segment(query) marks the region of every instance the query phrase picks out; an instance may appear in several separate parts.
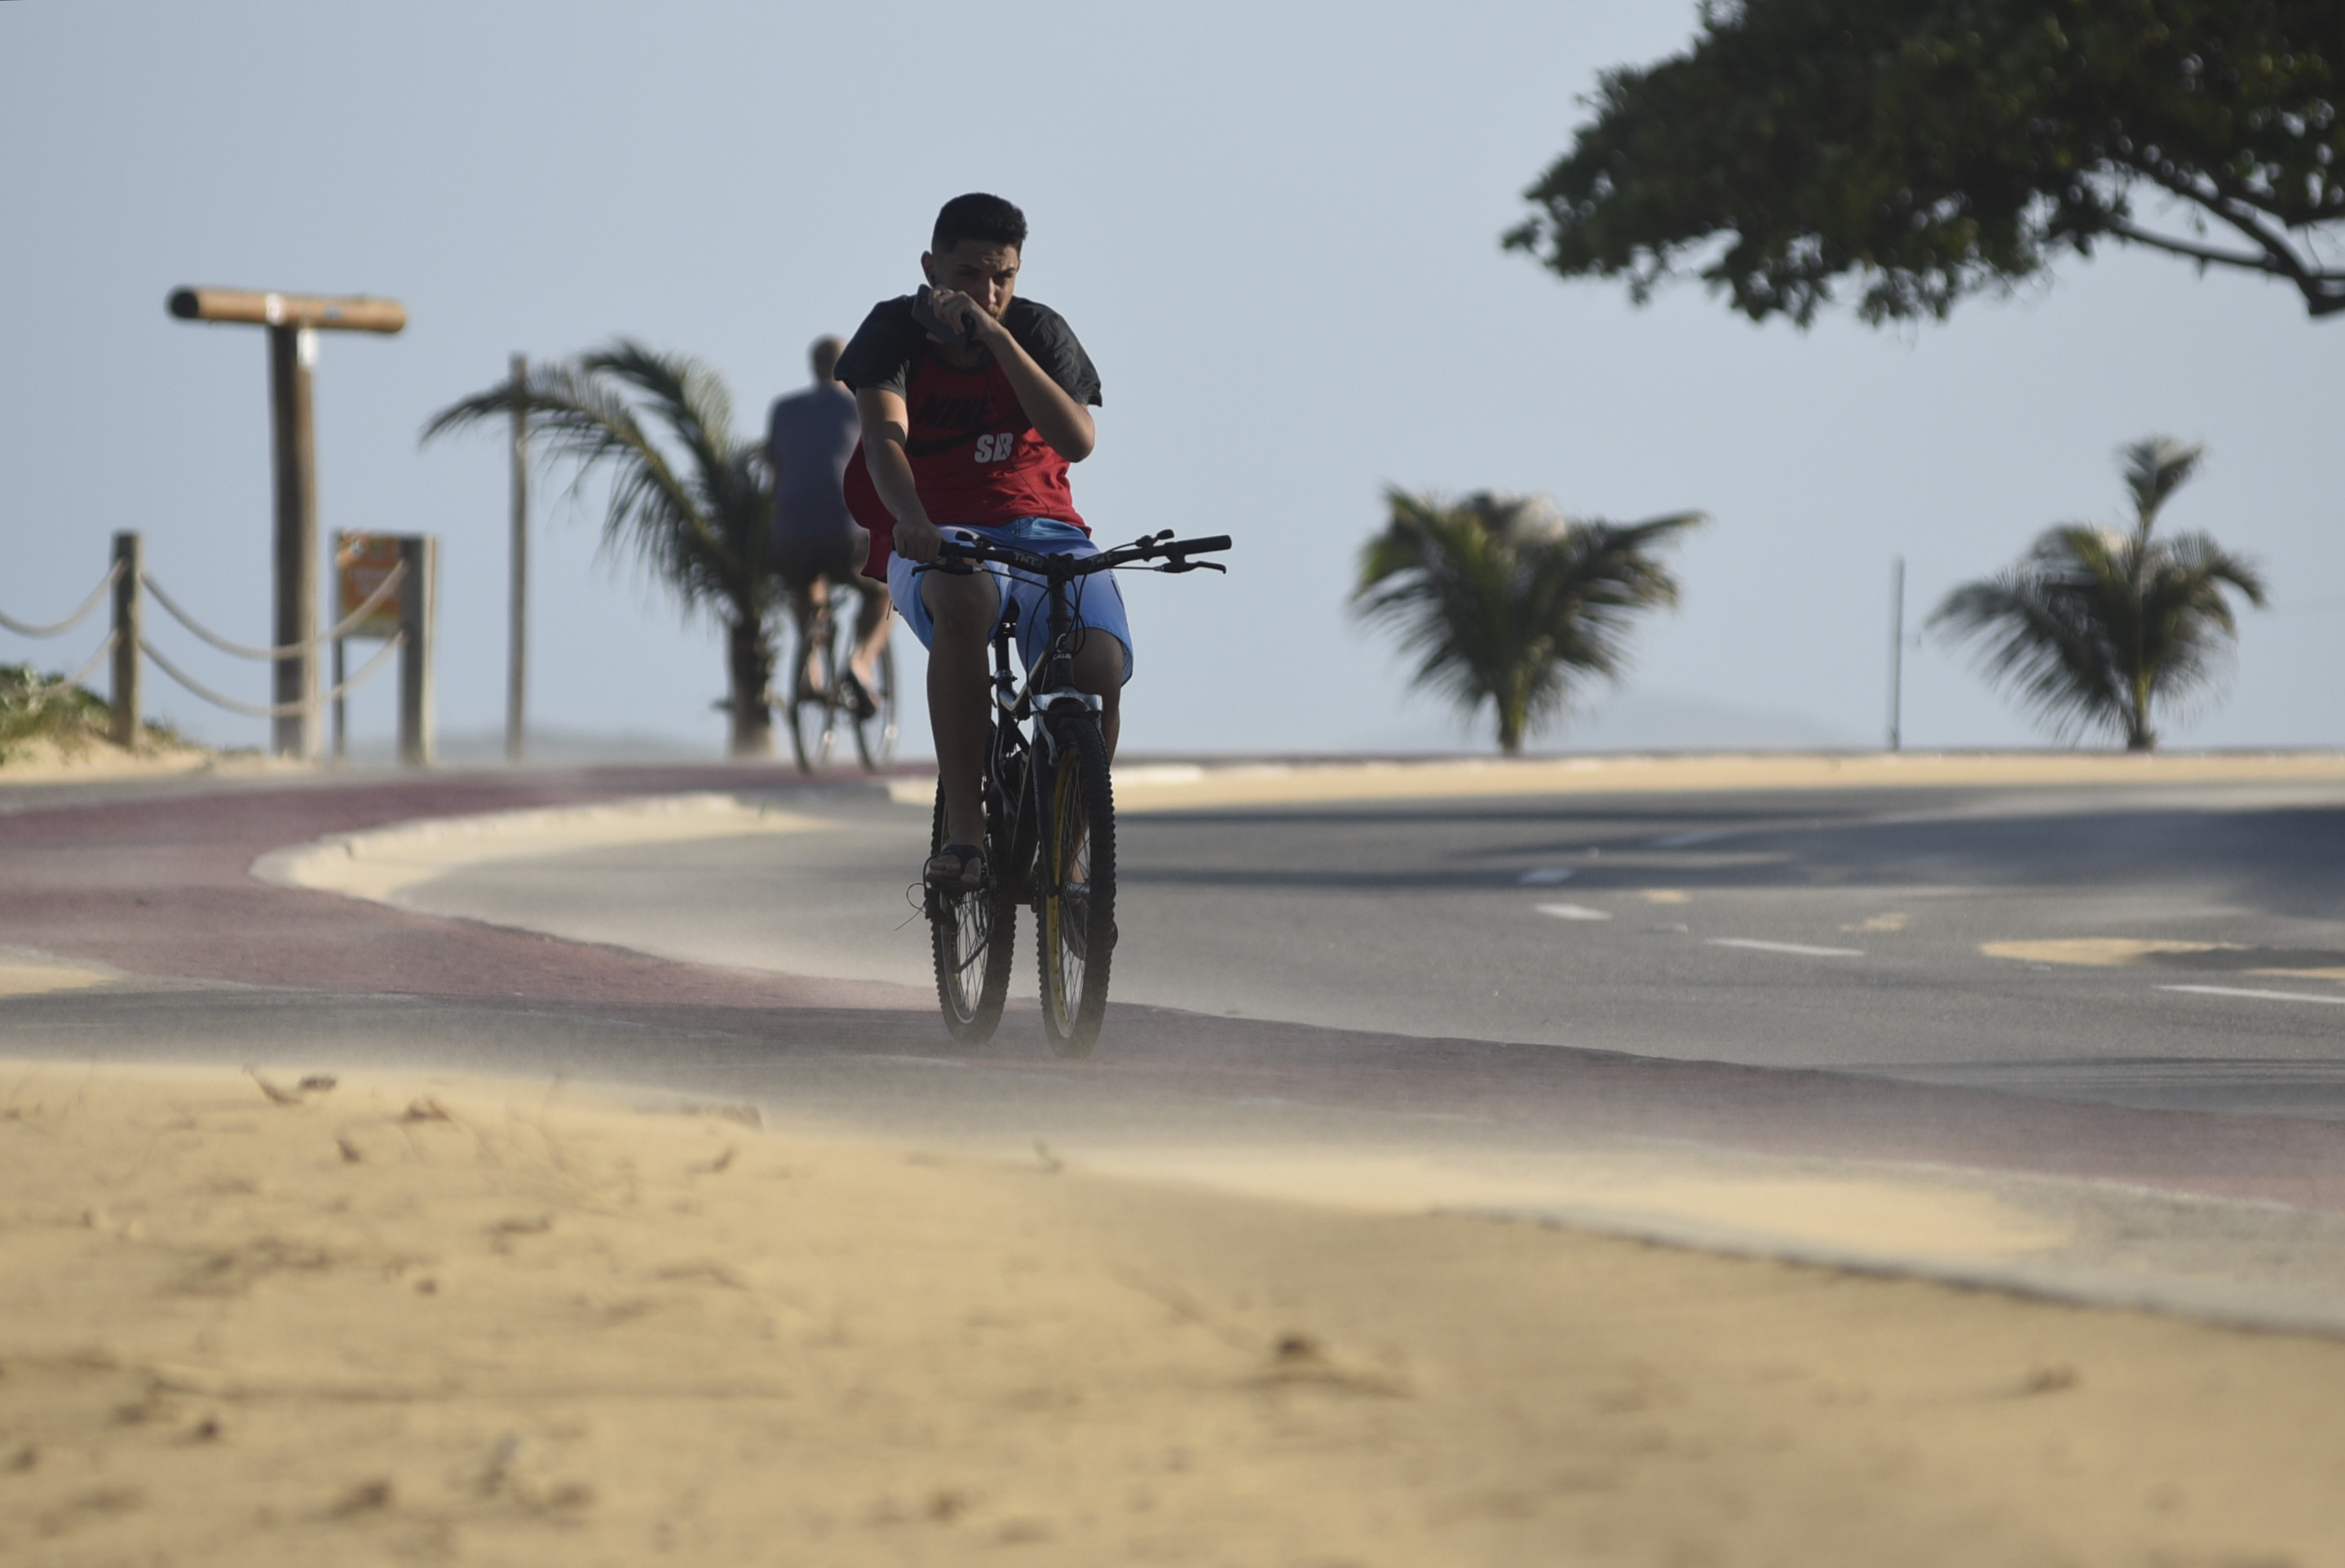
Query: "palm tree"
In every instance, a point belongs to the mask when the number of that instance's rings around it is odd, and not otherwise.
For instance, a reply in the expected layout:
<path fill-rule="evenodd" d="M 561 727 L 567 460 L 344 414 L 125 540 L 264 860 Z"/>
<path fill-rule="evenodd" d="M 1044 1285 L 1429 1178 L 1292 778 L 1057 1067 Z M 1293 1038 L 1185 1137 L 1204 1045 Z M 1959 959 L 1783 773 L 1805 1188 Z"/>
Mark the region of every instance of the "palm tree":
<path fill-rule="evenodd" d="M 766 694 L 776 661 L 768 623 L 782 596 L 768 555 L 774 495 L 760 445 L 733 434 L 731 398 L 721 378 L 703 361 L 622 340 L 573 360 L 542 365 L 443 408 L 423 427 L 422 439 L 511 418 L 517 404 L 524 410 L 549 458 L 575 463 L 574 491 L 599 468 L 612 480 L 603 529 L 606 546 L 632 550 L 675 591 L 687 611 L 706 608 L 726 626 L 732 754 L 758 757 L 772 752 L 772 718 Z M 662 431 L 680 452 L 673 458 L 647 428 Z"/>
<path fill-rule="evenodd" d="M 2122 472 L 2137 516 L 2132 531 L 2073 524 L 2048 528 L 2014 568 L 1953 589 L 1930 619 L 1956 641 L 1977 639 L 1981 668 L 1992 684 L 2007 684 L 2065 739 L 2101 727 L 2123 735 L 2127 750 L 2149 751 L 2158 741 L 2151 718 L 2211 681 L 2238 635 L 2227 587 L 2259 607 L 2265 603 L 2263 581 L 2255 567 L 2197 532 L 2153 539 L 2152 529 L 2163 504 L 2200 467 L 2205 449 L 2155 436 L 2121 449 Z"/>
<path fill-rule="evenodd" d="M 1411 682 L 1447 697 L 1472 717 L 1487 698 L 1496 708 L 1498 744 L 1505 755 L 1518 755 L 1527 733 L 1560 716 L 1577 686 L 1591 677 L 1617 679 L 1624 671 L 1629 623 L 1641 610 L 1678 603 L 1678 581 L 1650 552 L 1705 518 L 1700 513 L 1682 513 L 1629 525 L 1565 519 L 1540 499 L 1477 493 L 1454 504 L 1387 487 L 1389 522 L 1364 548 L 1352 605 L 1365 620 L 1396 628 L 1403 650 L 1419 659 Z"/>

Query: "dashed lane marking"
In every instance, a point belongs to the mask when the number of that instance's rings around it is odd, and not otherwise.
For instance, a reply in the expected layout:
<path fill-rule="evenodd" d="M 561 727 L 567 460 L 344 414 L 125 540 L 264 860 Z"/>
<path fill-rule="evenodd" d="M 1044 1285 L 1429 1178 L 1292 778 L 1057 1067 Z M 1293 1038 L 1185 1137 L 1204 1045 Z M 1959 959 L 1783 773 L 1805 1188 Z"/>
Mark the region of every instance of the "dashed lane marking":
<path fill-rule="evenodd" d="M 1558 919 L 1576 921 L 1609 921 L 1614 917 L 1609 912 L 1581 905 L 1568 903 L 1544 903 L 1537 906 L 1538 912 Z"/>
<path fill-rule="evenodd" d="M 1827 957 L 1860 957 L 1865 955 L 1863 950 L 1738 938 L 1706 938 L 1706 944 L 1725 947 L 1804 956 Z"/>
<path fill-rule="evenodd" d="M 1650 840 L 1649 848 L 1670 850 L 1693 847 L 1732 836 L 1737 832 L 1747 830 L 1734 828 L 1675 833 Z"/>
<path fill-rule="evenodd" d="M 2163 991 L 2187 993 L 2279 1001 L 2289 1001 L 2345 1005 L 2345 996 L 2198 984 L 2170 984 L 2158 987 Z"/>

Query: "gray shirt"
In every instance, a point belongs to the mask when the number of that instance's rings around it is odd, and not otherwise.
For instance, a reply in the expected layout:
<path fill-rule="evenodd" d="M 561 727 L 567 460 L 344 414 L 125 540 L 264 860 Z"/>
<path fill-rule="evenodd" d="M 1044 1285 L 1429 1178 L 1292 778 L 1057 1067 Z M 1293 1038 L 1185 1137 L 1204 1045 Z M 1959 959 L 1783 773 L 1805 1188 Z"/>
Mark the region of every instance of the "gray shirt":
<path fill-rule="evenodd" d="M 835 382 L 776 400 L 769 417 L 766 453 L 775 475 L 775 535 L 777 540 L 824 540 L 848 537 L 856 526 L 844 500 L 842 484 L 844 473 L 860 435 L 854 397 Z"/>

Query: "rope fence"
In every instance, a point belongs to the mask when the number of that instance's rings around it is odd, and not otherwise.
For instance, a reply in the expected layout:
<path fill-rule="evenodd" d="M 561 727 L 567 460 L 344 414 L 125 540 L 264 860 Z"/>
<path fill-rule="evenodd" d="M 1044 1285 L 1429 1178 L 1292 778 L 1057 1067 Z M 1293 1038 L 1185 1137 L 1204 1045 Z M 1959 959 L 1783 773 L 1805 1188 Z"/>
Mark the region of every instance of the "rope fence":
<path fill-rule="evenodd" d="M 0 613 L 0 626 L 23 636 L 38 639 L 57 636 L 71 629 L 88 616 L 106 597 L 122 576 L 125 564 L 117 561 L 83 604 L 64 620 L 46 625 L 38 625 L 19 621 L 4 613 Z"/>
<path fill-rule="evenodd" d="M 139 645 L 142 652 L 162 670 L 192 693 L 228 710 L 257 718 L 279 718 L 305 712 L 313 705 L 306 700 L 275 704 L 249 704 L 216 692 L 183 672 L 143 637 Z M 354 675 L 320 696 L 318 702 L 328 702 L 340 698 L 371 677 L 405 642 L 403 632 L 391 636 L 376 655 Z"/>
<path fill-rule="evenodd" d="M 148 573 L 140 573 L 141 585 L 189 632 L 219 650 L 246 658 L 279 661 L 322 647 L 364 623 L 398 591 L 405 577 L 407 568 L 403 562 L 389 573 L 381 585 L 340 623 L 301 642 L 269 648 L 254 647 L 236 643 L 205 627 L 174 600 Z"/>
<path fill-rule="evenodd" d="M 121 641 L 120 632 L 110 632 L 88 660 L 79 668 L 70 675 L 64 677 L 58 684 L 69 687 L 77 686 L 110 657 Z"/>
<path fill-rule="evenodd" d="M 111 596 L 114 608 L 113 627 L 80 667 L 56 684 L 76 687 L 112 659 L 114 739 L 124 746 L 136 745 L 141 730 L 139 661 L 142 656 L 193 696 L 231 713 L 262 718 L 305 721 L 294 733 L 311 727 L 320 707 L 334 704 L 337 757 L 340 747 L 342 699 L 398 657 L 401 664 L 400 754 L 413 764 L 430 762 L 431 652 L 435 543 L 430 536 L 405 537 L 400 543 L 401 557 L 367 597 L 339 623 L 298 642 L 278 647 L 252 647 L 236 642 L 207 627 L 142 569 L 143 545 L 137 533 L 117 533 L 112 565 L 83 603 L 62 621 L 46 624 L 24 621 L 0 611 L 0 628 L 31 639 L 61 636 L 79 625 Z M 151 596 L 187 631 L 224 654 L 278 665 L 302 658 L 334 644 L 336 672 L 340 667 L 340 641 L 373 619 L 387 605 L 398 606 L 399 627 L 356 673 L 317 694 L 273 703 L 248 703 L 214 689 L 188 674 L 142 633 L 141 592 Z M 291 679 L 316 689 L 306 663 Z M 289 754 L 314 756 L 305 742 Z M 288 677 L 279 670 L 279 691 Z"/>

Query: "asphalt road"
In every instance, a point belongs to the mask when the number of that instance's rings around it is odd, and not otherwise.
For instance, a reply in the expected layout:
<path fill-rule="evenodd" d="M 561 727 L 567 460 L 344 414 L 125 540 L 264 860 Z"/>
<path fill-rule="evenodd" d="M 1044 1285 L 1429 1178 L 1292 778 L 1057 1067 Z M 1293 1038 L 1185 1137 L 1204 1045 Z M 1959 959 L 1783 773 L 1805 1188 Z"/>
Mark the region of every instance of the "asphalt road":
<path fill-rule="evenodd" d="M 1675 1239 L 2345 1332 L 2345 983 L 2342 790 L 2137 788 L 1554 798 L 1126 815 L 1117 997 L 1097 1056 L 1064 1064 L 1044 1051 L 1028 1003 L 985 1049 L 954 1047 L 937 1023 L 921 928 L 902 894 L 924 848 L 926 812 L 855 785 L 807 790 L 779 769 L 495 772 L 15 792 L 0 801 L 0 969 L 58 959 L 101 969 L 98 985 L 0 995 L 0 1055 L 100 1062 L 254 1060 L 292 1072 L 371 1066 L 627 1084 L 658 1099 L 755 1105 L 771 1125 L 859 1133 L 1188 1181 L 1244 1172 L 1251 1192 L 1383 1193 L 1418 1207 L 1488 1209 Z M 413 820 L 717 789 L 772 798 L 824 824 L 817 831 L 499 860 L 441 876 L 393 908 L 253 880 L 254 858 L 289 844 Z M 2195 943 L 2119 968 L 1989 955 L 1982 945 L 2051 942 Z"/>
<path fill-rule="evenodd" d="M 1395 1034 L 1540 1044 L 1773 1068 L 1817 1068 L 2137 1106 L 2345 1119 L 2345 789 L 2151 786 L 2022 790 L 1802 791 L 1767 795 L 1584 797 L 1138 813 L 1122 818 L 1116 998 L 1196 1013 Z M 927 940 L 903 893 L 925 848 L 927 811 L 863 794 L 819 798 L 821 833 L 576 852 L 456 871 L 409 894 L 409 906 L 706 962 L 925 987 Z M 1001 1050 L 1017 1050 L 1032 1022 L 1011 1016 Z"/>

